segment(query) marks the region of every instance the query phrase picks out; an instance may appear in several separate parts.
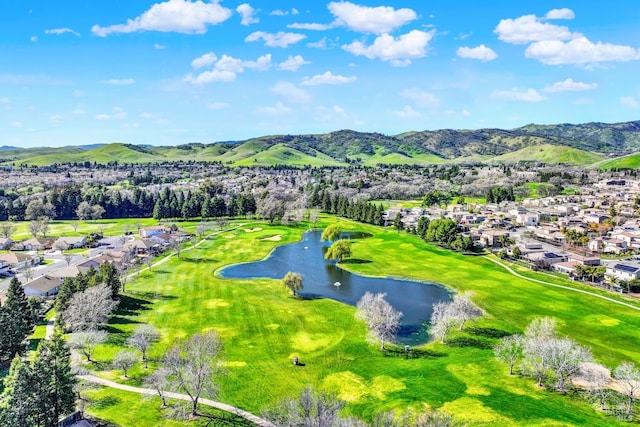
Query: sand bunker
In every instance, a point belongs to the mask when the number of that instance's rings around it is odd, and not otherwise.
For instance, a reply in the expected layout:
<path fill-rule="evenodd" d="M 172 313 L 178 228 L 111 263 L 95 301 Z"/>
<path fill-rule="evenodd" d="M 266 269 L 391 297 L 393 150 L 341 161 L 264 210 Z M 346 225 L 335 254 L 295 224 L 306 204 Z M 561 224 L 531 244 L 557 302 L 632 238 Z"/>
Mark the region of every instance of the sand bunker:
<path fill-rule="evenodd" d="M 267 237 L 259 240 L 268 241 L 279 241 L 283 238 L 282 237 L 281 235 L 273 235 L 275 236 Z"/>
<path fill-rule="evenodd" d="M 248 233 L 257 232 L 262 230 L 262 228 L 257 227 L 259 228 L 248 229 L 244 229 L 245 232 Z"/>

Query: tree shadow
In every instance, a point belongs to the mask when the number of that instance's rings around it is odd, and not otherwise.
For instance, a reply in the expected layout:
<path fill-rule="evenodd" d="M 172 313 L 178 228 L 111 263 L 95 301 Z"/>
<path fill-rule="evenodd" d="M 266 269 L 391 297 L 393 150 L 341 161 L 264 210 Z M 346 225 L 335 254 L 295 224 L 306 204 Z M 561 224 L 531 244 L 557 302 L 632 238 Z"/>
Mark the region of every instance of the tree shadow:
<path fill-rule="evenodd" d="M 367 264 L 373 262 L 370 260 L 358 259 L 354 258 L 350 258 L 341 261 L 340 264 Z"/>
<path fill-rule="evenodd" d="M 115 313 L 117 317 L 118 316 L 126 316 L 137 315 L 139 311 L 150 310 L 148 306 L 152 304 L 150 301 L 144 299 L 136 298 L 126 295 L 120 297 L 120 302 Z"/>
<path fill-rule="evenodd" d="M 112 406 L 118 405 L 121 401 L 121 399 L 117 397 L 113 396 L 106 396 L 100 398 L 94 399 L 90 399 L 89 402 L 94 408 L 103 410 L 108 408 Z"/>
<path fill-rule="evenodd" d="M 138 296 L 142 298 L 154 300 L 173 300 L 178 298 L 172 295 L 167 295 L 155 292 L 149 291 L 143 291 L 145 292 L 137 291 L 129 292 L 130 295 Z M 151 301 L 145 301 L 145 304 L 151 304 Z M 121 298 L 129 298 L 127 295 Z M 134 297 L 129 297 L 132 298 Z"/>
<path fill-rule="evenodd" d="M 383 357 L 389 357 L 409 359 L 429 359 L 440 358 L 448 355 L 445 353 L 439 352 L 429 349 L 410 349 L 408 352 L 403 349 L 399 348 L 387 348 L 383 353 Z"/>
<path fill-rule="evenodd" d="M 507 336 L 514 335 L 512 333 L 502 330 L 494 328 L 473 327 L 466 329 L 466 332 L 470 334 L 490 338 L 502 338 Z"/>
<path fill-rule="evenodd" d="M 182 256 L 181 261 L 188 263 L 201 264 L 199 263 L 206 264 L 211 264 L 219 262 L 218 260 L 205 258 L 187 258 L 183 257 Z"/>
<path fill-rule="evenodd" d="M 447 345 L 451 347 L 472 347 L 480 349 L 491 349 L 492 347 L 490 343 L 486 342 L 486 340 L 470 337 L 455 337 L 447 341 Z"/>

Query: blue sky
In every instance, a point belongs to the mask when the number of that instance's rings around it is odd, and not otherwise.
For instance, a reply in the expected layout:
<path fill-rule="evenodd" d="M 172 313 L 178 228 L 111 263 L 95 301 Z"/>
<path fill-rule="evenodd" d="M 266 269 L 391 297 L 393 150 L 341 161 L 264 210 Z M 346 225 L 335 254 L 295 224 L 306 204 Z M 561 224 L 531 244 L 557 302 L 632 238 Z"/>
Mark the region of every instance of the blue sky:
<path fill-rule="evenodd" d="M 21 0 L 4 4 L 0 20 L 0 145 L 51 146 L 118 142 L 161 145 L 246 139 L 267 134 L 319 133 L 347 129 L 395 134 L 411 130 L 494 127 L 511 128 L 530 123 L 616 122 L 640 119 L 640 4 L 635 0 L 589 1 L 435 0 L 302 2 L 265 0 L 247 2 L 170 0 L 162 2 L 119 0 Z"/>

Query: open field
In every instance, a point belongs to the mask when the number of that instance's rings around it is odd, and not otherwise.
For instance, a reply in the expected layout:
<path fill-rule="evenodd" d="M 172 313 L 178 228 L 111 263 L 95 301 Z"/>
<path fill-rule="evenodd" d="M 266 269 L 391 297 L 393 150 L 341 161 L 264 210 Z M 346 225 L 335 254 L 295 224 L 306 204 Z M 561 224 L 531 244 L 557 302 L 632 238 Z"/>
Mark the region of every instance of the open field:
<path fill-rule="evenodd" d="M 277 280 L 233 280 L 216 278 L 214 273 L 220 266 L 263 258 L 277 244 L 296 241 L 305 228 L 274 226 L 262 223 L 246 224 L 236 230 L 223 234 L 193 250 L 182 253 L 182 261 L 175 258 L 130 282 L 120 314 L 110 323 L 111 341 L 96 351 L 96 374 L 122 382 L 119 372 L 109 370 L 108 363 L 130 333 L 141 322 L 152 323 L 162 332 L 162 341 L 154 347 L 151 356 L 156 360 L 173 339 L 209 329 L 219 330 L 225 344 L 224 358 L 228 372 L 221 380 L 221 400 L 256 413 L 286 397 L 295 395 L 307 384 L 335 392 L 349 403 L 346 412 L 368 419 L 375 411 L 411 407 L 418 409 L 425 404 L 448 411 L 473 425 L 616 425 L 615 421 L 598 413 L 583 401 L 538 389 L 533 380 L 507 375 L 507 367 L 494 360 L 491 349 L 496 336 L 520 331 L 535 316 L 553 316 L 558 318 L 561 332 L 592 348 L 598 360 L 613 367 L 621 360 L 633 360 L 640 351 L 638 332 L 640 312 L 571 291 L 553 288 L 516 278 L 486 259 L 459 255 L 427 245 L 415 237 L 343 220 L 344 228 L 372 232 L 374 237 L 354 242 L 354 258 L 372 261 L 364 264 L 344 264 L 351 270 L 378 276 L 395 276 L 437 281 L 457 290 L 472 290 L 478 303 L 488 315 L 467 331 L 452 337 L 452 345 L 430 344 L 416 349 L 417 358 L 405 359 L 390 351 L 385 354 L 365 342 L 365 328 L 353 318 L 354 308 L 329 300 L 303 300 L 291 298 Z M 114 421 L 120 404 L 107 405 L 103 402 L 100 407 L 88 411 Z M 127 384 L 139 385 L 147 372 L 140 366 L 132 370 Z M 298 356 L 307 366 L 297 368 L 290 363 L 293 356 Z M 282 235 L 281 243 L 262 239 L 272 235 Z M 111 395 L 112 391 L 95 391 L 95 399 Z M 407 256 L 418 262 L 406 263 Z"/>

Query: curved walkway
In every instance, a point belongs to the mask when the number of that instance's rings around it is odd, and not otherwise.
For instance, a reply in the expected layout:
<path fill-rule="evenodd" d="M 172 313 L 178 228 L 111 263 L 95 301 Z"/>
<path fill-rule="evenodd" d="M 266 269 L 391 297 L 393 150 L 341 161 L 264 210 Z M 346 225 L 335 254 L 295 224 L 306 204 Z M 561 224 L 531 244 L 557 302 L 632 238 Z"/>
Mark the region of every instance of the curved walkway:
<path fill-rule="evenodd" d="M 201 398 L 198 402 L 204 405 L 212 407 L 231 413 L 243 418 L 261 427 L 278 427 L 268 421 L 241 409 L 219 402 L 208 399 Z M 154 395 L 158 393 L 151 389 L 135 387 L 121 384 L 91 375 L 78 375 L 79 378 L 92 383 L 129 392 L 137 393 L 147 395 Z M 180 400 L 191 401 L 188 395 L 170 392 L 165 392 L 166 397 Z"/>
<path fill-rule="evenodd" d="M 634 310 L 640 311 L 640 307 L 602 295 L 592 292 L 567 286 L 555 284 L 553 283 L 531 278 L 522 275 L 513 270 L 512 268 L 488 256 L 483 257 L 504 268 L 511 274 L 519 278 L 544 285 L 568 290 L 585 294 L 592 296 L 630 308 Z"/>

